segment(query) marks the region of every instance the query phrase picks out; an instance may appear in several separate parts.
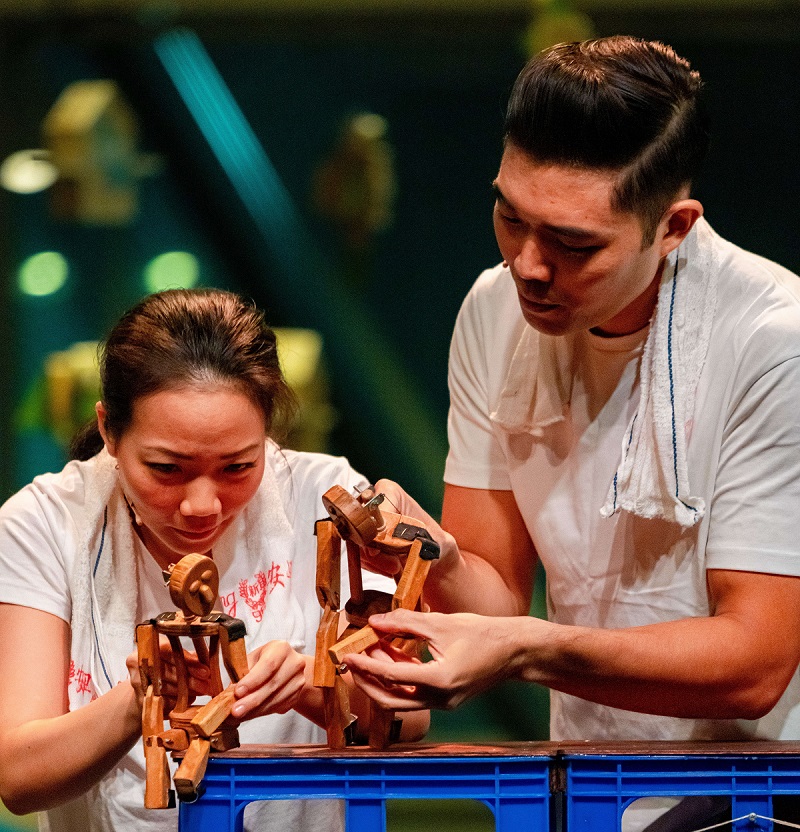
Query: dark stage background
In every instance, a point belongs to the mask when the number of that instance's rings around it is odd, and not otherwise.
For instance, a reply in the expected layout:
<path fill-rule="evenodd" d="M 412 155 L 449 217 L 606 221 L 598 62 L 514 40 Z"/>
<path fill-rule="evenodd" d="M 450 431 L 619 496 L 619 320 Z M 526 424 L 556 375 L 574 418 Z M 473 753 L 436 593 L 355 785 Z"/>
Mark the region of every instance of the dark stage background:
<path fill-rule="evenodd" d="M 126 223 L 88 223 L 54 214 L 54 189 L 24 195 L 3 190 L 0 199 L 0 373 L 0 486 L 3 498 L 41 472 L 61 468 L 65 423 L 53 424 L 53 385 L 64 392 L 47 357 L 78 342 L 98 340 L 121 311 L 146 293 L 158 256 L 176 251 L 175 280 L 231 288 L 253 297 L 277 327 L 311 328 L 322 334 L 329 420 L 316 441 L 319 448 L 347 456 L 370 477 L 394 477 L 437 515 L 446 445 L 446 363 L 450 333 L 461 300 L 480 271 L 499 260 L 491 227 L 491 181 L 499 161 L 501 116 L 508 89 L 526 57 L 523 38 L 531 21 L 529 11 L 494 11 L 460 13 L 217 13 L 201 15 L 177 12 L 8 14 L 0 31 L 0 159 L 18 150 L 43 147 L 42 124 L 61 92 L 76 81 L 111 79 L 138 122 L 137 164 L 119 158 L 113 126 L 100 125 L 95 151 L 110 181 L 130 188 L 138 208 Z M 751 10 L 740 4 L 702 13 L 660 5 L 634 12 L 594 5 L 586 11 L 597 34 L 628 33 L 666 40 L 692 61 L 706 79 L 715 132 L 712 154 L 696 189 L 716 230 L 746 247 L 800 272 L 798 145 L 800 129 L 800 23 L 794 3 Z M 356 240 L 323 214 L 313 197 L 319 170 L 335 149 L 344 121 L 358 112 L 373 114 L 367 125 L 386 132 L 369 150 L 379 171 L 373 187 L 389 196 L 389 221 L 372 223 Z M 510 684 L 470 702 L 456 713 L 434 715 L 433 739 L 535 739 L 547 737 L 546 693 Z M 20 282 L 36 263 L 56 268 L 50 284 Z M 94 399 L 77 382 L 69 405 L 79 416 Z M 532 612 L 542 614 L 541 580 Z M 30 259 L 46 251 L 52 261 Z"/>

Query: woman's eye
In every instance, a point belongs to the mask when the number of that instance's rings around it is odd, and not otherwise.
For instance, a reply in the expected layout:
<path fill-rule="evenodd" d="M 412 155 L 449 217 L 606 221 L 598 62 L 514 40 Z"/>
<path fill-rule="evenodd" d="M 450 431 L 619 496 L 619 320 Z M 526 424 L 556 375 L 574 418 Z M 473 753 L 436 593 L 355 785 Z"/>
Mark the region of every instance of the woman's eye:
<path fill-rule="evenodd" d="M 168 474 L 175 473 L 179 470 L 177 465 L 170 463 L 147 463 L 147 466 L 152 470 L 162 474 Z"/>
<path fill-rule="evenodd" d="M 254 463 L 250 462 L 244 462 L 240 463 L 235 463 L 231 464 L 226 467 L 226 471 L 230 473 L 240 473 L 244 471 L 252 469 L 254 467 Z"/>

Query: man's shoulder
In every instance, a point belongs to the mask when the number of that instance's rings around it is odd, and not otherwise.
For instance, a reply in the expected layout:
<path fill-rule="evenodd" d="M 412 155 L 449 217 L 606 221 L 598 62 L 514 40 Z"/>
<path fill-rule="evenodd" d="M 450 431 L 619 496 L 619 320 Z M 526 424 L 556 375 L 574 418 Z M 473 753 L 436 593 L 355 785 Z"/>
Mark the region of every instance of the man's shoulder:
<path fill-rule="evenodd" d="M 800 277 L 780 264 L 761 255 L 745 249 L 715 234 L 715 245 L 717 249 L 720 274 L 720 292 L 723 300 L 730 300 L 743 295 L 749 299 L 763 297 L 766 303 L 775 304 L 783 304 L 791 308 L 800 306 Z"/>
<path fill-rule="evenodd" d="M 481 273 L 464 299 L 456 326 L 456 330 L 467 328 L 472 331 L 480 330 L 487 334 L 498 335 L 511 332 L 515 325 L 523 322 L 515 285 L 508 268 L 500 264 Z M 498 322 L 502 322 L 503 326 L 497 326 Z"/>
<path fill-rule="evenodd" d="M 483 302 L 488 302 L 493 299 L 497 300 L 517 297 L 513 280 L 508 268 L 501 263 L 491 268 L 484 270 L 478 277 L 472 286 L 467 296 L 478 299 Z"/>
<path fill-rule="evenodd" d="M 718 249 L 720 254 L 716 309 L 710 346 L 716 359 L 759 375 L 786 361 L 800 356 L 800 277 L 775 262 L 719 238 Z"/>

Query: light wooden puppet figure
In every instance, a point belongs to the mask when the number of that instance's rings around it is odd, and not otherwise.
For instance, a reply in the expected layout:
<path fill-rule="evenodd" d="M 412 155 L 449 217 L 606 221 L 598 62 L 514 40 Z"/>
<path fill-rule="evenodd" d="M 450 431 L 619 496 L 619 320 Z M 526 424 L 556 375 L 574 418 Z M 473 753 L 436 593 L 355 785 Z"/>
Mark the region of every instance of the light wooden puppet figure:
<path fill-rule="evenodd" d="M 334 486 L 323 495 L 323 504 L 329 517 L 317 522 L 317 594 L 323 613 L 317 636 L 314 671 L 314 685 L 323 689 L 328 746 L 335 749 L 344 747 L 353 741 L 355 720 L 350 712 L 348 690 L 339 673 L 344 655 L 361 652 L 378 643 L 380 638 L 368 623 L 369 615 L 399 608 L 414 609 L 419 607 L 423 585 L 432 561 L 439 557 L 439 548 L 419 520 L 380 509 L 385 497 L 370 488 L 353 498 L 342 486 Z M 397 587 L 393 595 L 376 590 L 363 590 L 361 576 L 361 554 L 366 549 L 374 549 L 390 555 L 407 556 L 403 571 L 395 576 Z M 392 712 L 380 709 L 373 702 L 370 717 L 369 745 L 374 748 L 384 748 L 398 737 L 400 724 Z M 341 540 L 345 540 L 351 596 L 344 609 L 347 625 L 340 638 L 340 565 Z M 419 650 L 420 644 L 406 641 L 406 647 Z"/>
<path fill-rule="evenodd" d="M 173 567 L 169 581 L 170 596 L 179 610 L 163 613 L 156 618 L 138 625 L 136 633 L 140 675 L 146 688 L 142 718 L 146 771 L 145 804 L 146 808 L 166 808 L 172 804 L 166 751 L 186 752 L 174 777 L 175 790 L 182 801 L 190 802 L 197 799 L 211 749 L 221 751 L 239 746 L 237 723 L 229 718 L 234 701 L 233 686 L 248 672 L 244 623 L 221 612 L 212 611 L 218 595 L 219 575 L 214 561 L 203 555 L 191 554 L 184 557 Z M 191 639 L 199 660 L 209 667 L 211 700 L 203 706 L 189 704 L 189 678 L 183 646 L 180 640 L 183 636 Z M 176 704 L 168 715 L 169 727 L 165 729 L 162 664 L 160 646 L 160 635 L 167 637 L 174 658 L 178 688 Z M 221 657 L 232 684 L 223 689 L 220 672 Z"/>

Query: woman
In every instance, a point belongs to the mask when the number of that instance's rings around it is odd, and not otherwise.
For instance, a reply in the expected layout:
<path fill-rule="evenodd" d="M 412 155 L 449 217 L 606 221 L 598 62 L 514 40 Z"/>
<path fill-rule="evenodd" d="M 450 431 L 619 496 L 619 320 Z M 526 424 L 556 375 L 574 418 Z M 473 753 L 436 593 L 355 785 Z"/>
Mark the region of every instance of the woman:
<path fill-rule="evenodd" d="M 97 424 L 75 444 L 75 459 L 59 473 L 40 476 L 0 508 L 0 780 L 0 798 L 15 813 L 42 811 L 40 827 L 55 830 L 164 830 L 177 828 L 175 810 L 155 811 L 143 809 L 144 760 L 140 742 L 142 691 L 133 639 L 136 624 L 172 607 L 163 574 L 184 555 L 196 552 L 211 554 L 219 568 L 221 608 L 246 622 L 250 671 L 237 687 L 233 716 L 247 721 L 239 728 L 242 743 L 324 743 L 322 699 L 312 683 L 312 655 L 321 611 L 316 597 L 314 520 L 322 514 L 321 496 L 333 483 L 351 489 L 367 484 L 342 458 L 281 450 L 269 436 L 294 401 L 279 368 L 274 336 L 259 311 L 232 294 L 216 290 L 173 290 L 150 296 L 121 318 L 105 343 L 101 358 L 102 401 L 96 405 Z M 340 807 L 329 802 L 255 804 L 244 821 L 250 829 L 330 829 L 340 825 Z M 420 737 L 428 723 L 426 713 L 404 722 L 405 739 Z M 193 693 L 206 694 L 207 671 L 196 663 L 191 666 Z M 353 709 L 366 714 L 364 700 L 354 695 Z M 174 675 L 169 676 L 168 697 L 175 694 Z"/>

